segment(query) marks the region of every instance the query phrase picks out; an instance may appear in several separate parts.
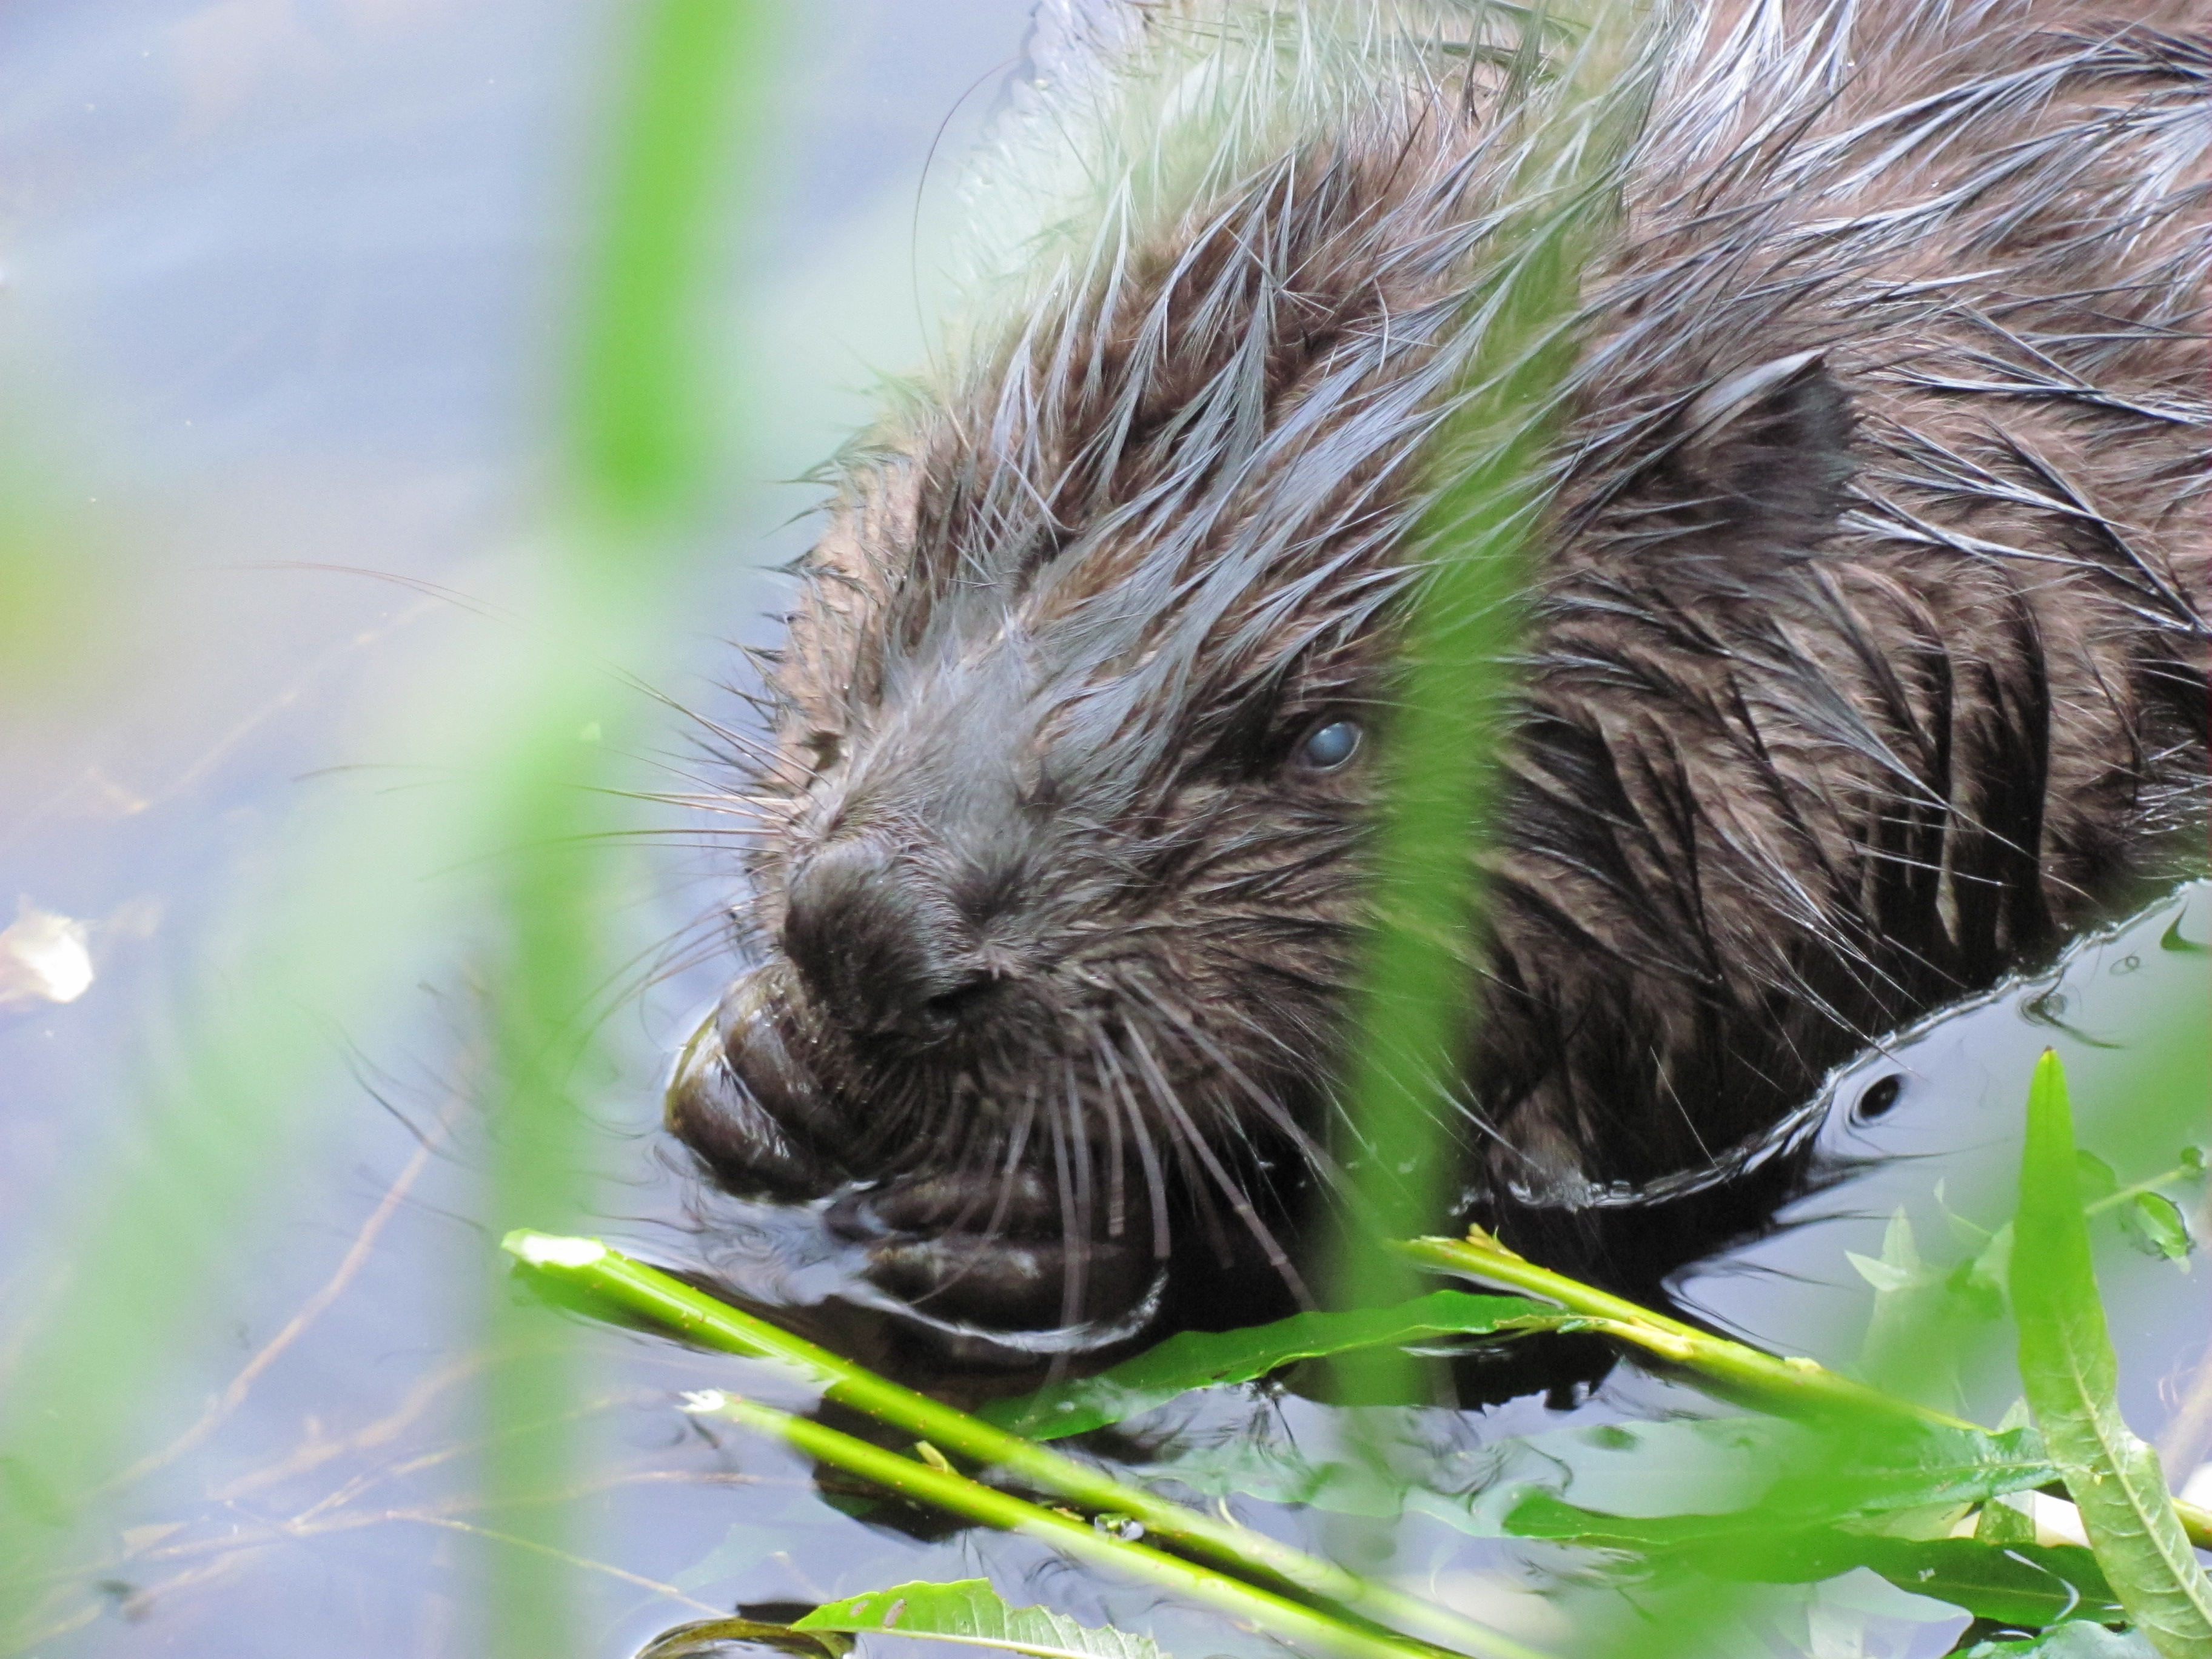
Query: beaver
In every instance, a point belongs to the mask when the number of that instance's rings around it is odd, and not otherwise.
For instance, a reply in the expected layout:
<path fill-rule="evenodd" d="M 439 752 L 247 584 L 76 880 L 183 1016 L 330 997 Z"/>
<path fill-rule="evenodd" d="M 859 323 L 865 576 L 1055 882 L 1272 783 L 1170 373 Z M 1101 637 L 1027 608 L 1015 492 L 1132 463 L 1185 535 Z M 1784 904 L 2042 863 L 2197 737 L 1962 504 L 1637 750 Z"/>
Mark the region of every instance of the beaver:
<path fill-rule="evenodd" d="M 1439 477 L 1433 449 L 1481 329 L 1485 258 L 1512 185 L 1509 138 L 1570 31 L 1504 3 L 1189 1 L 1056 9 L 1000 149 L 1045 151 L 1021 276 L 836 465 L 834 500 L 763 681 L 774 751 L 727 805 L 759 820 L 737 923 L 748 965 L 678 1064 L 668 1122 L 724 1188 L 820 1207 L 887 1306 L 968 1352 L 1080 1354 L 1182 1324 L 1240 1324 L 1306 1299 L 1295 1255 L 1349 1142 L 1336 1098 L 1398 629 Z M 1564 392 L 1483 872 L 1462 1091 L 1451 1103 L 1459 1221 L 1581 1238 L 1592 1218 L 1725 1177 L 1841 1063 L 1903 1024 L 2031 967 L 2201 859 L 2207 780 L 2206 248 L 2212 58 L 2197 5 L 2051 0 L 1712 0 L 1654 13 L 1635 63 L 1650 87 L 1581 292 L 1580 355 Z M 1662 1230 L 1583 1271 L 1646 1281 L 1692 1249 Z M 1018 195 L 1002 164 L 976 187 L 985 202 Z"/>

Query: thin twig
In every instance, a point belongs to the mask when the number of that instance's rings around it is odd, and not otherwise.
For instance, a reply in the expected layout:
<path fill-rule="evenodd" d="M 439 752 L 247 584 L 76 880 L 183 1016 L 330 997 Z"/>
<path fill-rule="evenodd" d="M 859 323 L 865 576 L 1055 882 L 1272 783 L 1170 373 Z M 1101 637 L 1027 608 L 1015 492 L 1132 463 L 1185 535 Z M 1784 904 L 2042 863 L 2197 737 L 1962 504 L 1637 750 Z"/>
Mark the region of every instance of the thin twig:
<path fill-rule="evenodd" d="M 471 1534 L 521 1549 L 538 1553 L 576 1567 L 608 1576 L 670 1599 L 712 1617 L 723 1617 L 726 1610 L 698 1601 L 676 1586 L 652 1579 L 589 1558 L 581 1557 L 532 1540 L 454 1519 L 417 1513 L 392 1515 L 388 1519 L 409 1521 Z"/>
<path fill-rule="evenodd" d="M 462 1103 L 457 1096 L 436 1118 L 362 1224 L 333 1273 L 299 1308 L 276 1335 L 254 1353 L 197 1422 L 167 1445 L 125 1469 L 98 1489 L 103 1493 L 124 1487 L 166 1466 L 200 1446 L 241 1406 L 259 1378 L 341 1296 L 371 1255 L 381 1235 L 434 1156 Z"/>

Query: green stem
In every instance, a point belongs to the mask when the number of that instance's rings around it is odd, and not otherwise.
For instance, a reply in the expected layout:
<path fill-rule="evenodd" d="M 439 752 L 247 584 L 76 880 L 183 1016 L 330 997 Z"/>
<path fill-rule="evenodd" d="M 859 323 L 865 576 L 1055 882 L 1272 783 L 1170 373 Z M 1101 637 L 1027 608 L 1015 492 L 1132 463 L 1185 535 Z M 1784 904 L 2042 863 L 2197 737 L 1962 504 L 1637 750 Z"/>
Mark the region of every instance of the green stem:
<path fill-rule="evenodd" d="M 1079 1561 L 1135 1578 L 1305 1649 L 1331 1651 L 1359 1659 L 1439 1659 L 1439 1650 L 1423 1643 L 1341 1622 L 1314 1608 L 1170 1554 L 1112 1536 L 1096 1527 L 959 1474 L 908 1458 L 834 1429 L 716 1389 L 693 1397 L 693 1407 L 778 1437 L 801 1452 L 903 1496 L 981 1523 L 1036 1538 Z M 1532 1651 L 1499 1638 L 1488 1650 L 1526 1656 Z"/>
<path fill-rule="evenodd" d="M 1829 1370 L 1808 1358 L 1782 1358 L 1707 1333 L 1530 1262 L 1476 1228 L 1463 1240 L 1429 1237 L 1399 1244 L 1403 1254 L 1423 1265 L 1542 1297 L 1594 1321 L 1601 1333 L 1637 1346 L 1718 1385 L 1729 1395 L 1781 1415 L 1879 1413 L 1954 1429 L 1973 1429 L 1973 1425 L 1888 1395 Z"/>
<path fill-rule="evenodd" d="M 2176 1498 L 2172 1505 L 2182 1522 L 2185 1534 L 2194 1549 L 2212 1553 L 2212 1511 Z"/>
<path fill-rule="evenodd" d="M 2147 1193 L 2155 1192 L 2166 1186 L 2191 1176 L 2196 1173 L 2186 1166 L 2177 1166 L 2161 1174 L 2118 1189 L 2103 1198 L 2085 1205 L 2084 1215 L 2092 1218 L 2102 1214 Z"/>
<path fill-rule="evenodd" d="M 1532 1651 L 1500 1633 L 1423 1600 L 1397 1592 L 1255 1531 L 1219 1521 L 1130 1485 L 890 1381 L 757 1317 L 737 1310 L 595 1241 L 517 1231 L 502 1241 L 502 1247 L 533 1269 L 562 1279 L 711 1347 L 790 1364 L 821 1384 L 826 1397 L 1095 1513 L 1123 1514 L 1141 1522 L 1151 1534 L 1237 1571 L 1275 1581 L 1296 1593 L 1472 1654 L 1523 1659 Z"/>

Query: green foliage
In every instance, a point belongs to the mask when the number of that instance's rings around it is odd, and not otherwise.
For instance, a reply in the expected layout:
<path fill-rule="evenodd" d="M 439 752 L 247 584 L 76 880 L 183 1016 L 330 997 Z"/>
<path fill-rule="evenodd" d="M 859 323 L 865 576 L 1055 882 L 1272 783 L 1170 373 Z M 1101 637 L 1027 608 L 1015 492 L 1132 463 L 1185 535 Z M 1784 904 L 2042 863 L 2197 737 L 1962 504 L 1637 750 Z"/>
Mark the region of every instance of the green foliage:
<path fill-rule="evenodd" d="M 1159 1659 L 1160 1650 L 1148 1638 L 1113 1629 L 1095 1629 L 1040 1607 L 1011 1607 L 983 1578 L 941 1583 L 910 1583 L 826 1604 L 794 1622 L 794 1630 L 926 1638 L 1039 1656 L 1041 1659 Z"/>
<path fill-rule="evenodd" d="M 1903 1589 L 1953 1604 L 1978 1617 L 2011 1625 L 2039 1626 L 2075 1613 L 2113 1622 L 2124 1616 L 2091 1550 L 2073 1546 L 1996 1545 L 1972 1538 L 1912 1539 L 1825 1526 L 1779 1529 L 1756 1510 L 1741 1517 L 1620 1517 L 1583 1510 L 1536 1492 L 1522 1498 L 1506 1519 L 1510 1534 L 1633 1556 L 1644 1573 L 1687 1566 L 1718 1579 L 1773 1583 L 1814 1583 L 1866 1566 Z"/>
<path fill-rule="evenodd" d="M 2183 1212 L 2171 1199 L 2157 1192 L 2142 1192 L 2131 1196 L 2118 1213 L 2124 1233 L 2143 1253 L 2184 1263 L 2195 1246 Z"/>
<path fill-rule="evenodd" d="M 2117 1367 L 2095 1280 L 2065 1075 L 2056 1052 L 2045 1052 L 2031 1089 L 2009 1284 L 2020 1333 L 2020 1366 L 2028 1401 L 2119 1601 L 2164 1659 L 2202 1659 L 2212 1650 L 2212 1582 L 2195 1560 L 2154 1452 L 2130 1432 L 2118 1412 Z"/>
<path fill-rule="evenodd" d="M 1375 1633 L 1378 1622 L 1446 1640 L 1462 1651 L 1512 1659 L 1528 1651 L 1497 1632 L 1297 1551 L 1261 1534 L 1164 1498 L 907 1389 L 593 1241 L 517 1231 L 502 1243 L 524 1271 L 558 1285 L 565 1305 L 600 1316 L 648 1317 L 703 1345 L 779 1363 L 822 1385 L 830 1399 L 923 1439 L 912 1459 L 718 1389 L 691 1397 L 689 1409 L 726 1416 L 890 1491 L 981 1523 L 1029 1533 L 1068 1552 L 1231 1611 L 1291 1641 L 1312 1639 L 1378 1659 L 1412 1659 L 1428 1644 Z M 958 1474 L 947 1452 L 1081 1508 L 1091 1523 L 1070 1522 L 1067 1510 L 1030 1504 Z M 1231 1568 L 1234 1576 L 1200 1571 L 1153 1547 L 1154 1540 Z"/>
<path fill-rule="evenodd" d="M 1616 162 L 1639 122 L 1643 87 L 1619 73 L 1642 23 L 1631 7 L 1599 3 L 1547 7 L 1550 19 L 1582 26 L 1580 43 L 1553 62 L 1516 61 L 1521 88 L 1502 106 L 1529 128 L 1512 189 L 1517 209 L 1490 239 L 1492 278 L 1474 295 L 1462 325 L 1479 342 L 1455 409 L 1429 459 L 1443 485 L 1414 538 L 1425 578 L 1407 621 L 1383 757 L 1386 787 L 1374 836 L 1364 970 L 1347 1024 L 1364 1034 L 1342 1085 L 1357 1145 L 1345 1175 L 1328 1291 L 1337 1306 L 1370 1307 L 1401 1300 L 1413 1283 L 1406 1267 L 1376 1243 L 1420 1231 L 1447 1207 L 1446 1127 L 1468 1024 L 1470 956 L 1477 915 L 1475 851 L 1484 837 L 1493 753 L 1514 690 L 1510 669 L 1530 581 L 1522 547 L 1544 507 L 1543 460 L 1561 417 L 1557 395 L 1577 356 L 1583 270 L 1613 218 Z M 1338 1375 L 1352 1398 L 1390 1399 L 1406 1392 L 1395 1350 L 1364 1348 Z"/>
<path fill-rule="evenodd" d="M 1200 1388 L 1257 1380 L 1297 1362 L 1381 1346 L 1403 1347 L 1441 1338 L 1518 1334 L 1531 1330 L 1571 1328 L 1581 1322 L 1526 1297 L 1483 1296 L 1440 1290 L 1391 1308 L 1303 1313 L 1265 1325 L 1224 1333 L 1184 1332 L 1095 1376 L 1054 1384 L 1030 1395 L 988 1403 L 977 1413 L 984 1419 L 1042 1441 L 1066 1437 L 1133 1417 Z"/>
<path fill-rule="evenodd" d="M 2116 1631 L 2086 1619 L 2068 1620 L 2033 1637 L 1978 1643 L 1966 1650 L 1966 1659 L 1999 1659 L 2002 1656 L 2034 1655 L 2045 1659 L 2153 1659 L 2156 1650 L 2136 1631 Z"/>

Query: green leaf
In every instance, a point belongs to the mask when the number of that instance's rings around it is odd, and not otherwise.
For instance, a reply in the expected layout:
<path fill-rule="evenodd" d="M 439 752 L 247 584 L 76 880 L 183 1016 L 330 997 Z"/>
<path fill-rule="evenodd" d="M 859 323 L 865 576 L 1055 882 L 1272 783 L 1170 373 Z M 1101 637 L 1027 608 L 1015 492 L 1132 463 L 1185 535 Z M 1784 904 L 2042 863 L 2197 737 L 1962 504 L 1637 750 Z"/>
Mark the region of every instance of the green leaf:
<path fill-rule="evenodd" d="M 1925 1334 L 1932 1322 L 1950 1322 L 1955 1303 L 1969 1312 L 1980 1313 L 1986 1304 L 1964 1279 L 1954 1286 L 1952 1275 L 1931 1267 L 1921 1256 L 1907 1212 L 1901 1206 L 1894 1211 L 1885 1231 L 1880 1260 L 1846 1251 L 1850 1262 L 1875 1291 L 1860 1355 L 1859 1371 L 1893 1394 L 1928 1403 L 1957 1397 L 1956 1355 L 1951 1345 L 1929 1343 Z"/>
<path fill-rule="evenodd" d="M 1987 1321 L 2002 1317 L 2005 1310 L 2003 1283 L 2005 1263 L 2012 1241 L 2008 1228 L 1992 1237 L 1974 1255 L 1958 1263 L 1945 1278 L 1945 1287 L 1951 1299 L 1950 1306 L 1962 1317 Z"/>
<path fill-rule="evenodd" d="M 2035 1518 L 2028 1510 L 2002 1501 L 1992 1501 L 1984 1504 L 1978 1516 L 1973 1535 L 1980 1541 L 2002 1546 L 2034 1543 L 2036 1534 Z"/>
<path fill-rule="evenodd" d="M 2160 938 L 2160 945 L 2163 951 L 2194 954 L 2203 954 L 2212 949 L 2205 945 L 2191 940 L 2180 933 L 2181 917 L 2178 913 Z"/>
<path fill-rule="evenodd" d="M 2148 1191 L 2135 1194 L 2118 1212 L 2120 1227 L 2131 1243 L 2146 1254 L 2179 1261 L 2185 1261 L 2194 1244 L 2182 1211 L 2172 1200 L 2158 1193 Z"/>
<path fill-rule="evenodd" d="M 916 1582 L 866 1593 L 823 1606 L 793 1623 L 793 1631 L 899 1635 L 1010 1650 L 1057 1659 L 1166 1659 L 1150 1638 L 1115 1629 L 1097 1630 L 1042 1607 L 1014 1607 L 1005 1601 L 984 1578 L 940 1583 Z"/>
<path fill-rule="evenodd" d="M 1889 1292 L 1908 1288 L 1917 1282 L 1913 1273 L 1887 1261 L 1869 1257 L 1858 1252 L 1845 1250 L 1846 1258 L 1862 1278 L 1878 1292 Z"/>
<path fill-rule="evenodd" d="M 1524 1297 L 1481 1295 L 1446 1289 L 1392 1307 L 1351 1311 L 1301 1313 L 1268 1324 L 1223 1333 L 1183 1332 L 1096 1376 L 1057 1384 L 1026 1396 L 992 1402 L 975 1413 L 994 1424 L 1040 1439 L 1061 1438 L 1133 1417 L 1197 1388 L 1259 1378 L 1296 1361 L 1372 1347 L 1425 1342 L 1444 1337 L 1492 1335 L 1575 1328 L 1580 1322 L 1548 1304 Z"/>
<path fill-rule="evenodd" d="M 1747 1459 L 1759 1474 L 1756 1503 L 1699 1518 L 1746 1532 L 1884 1516 L 1911 1510 L 1957 1508 L 2047 1484 L 2057 1476 L 2033 1430 L 1999 1433 L 1905 1423 L 1859 1425 L 1826 1433 L 1771 1419 L 1732 1419 L 1626 1426 L 1615 1430 L 1641 1463 L 1660 1465 L 1671 1502 L 1636 1505 L 1648 1514 L 1681 1515 L 1717 1488 L 1713 1479 L 1699 1483 L 1693 1474 L 1699 1466 L 1716 1474 Z M 1618 1511 L 1621 1482 L 1592 1454 L 1562 1443 L 1569 1436 L 1552 1434 L 1528 1443 L 1559 1464 L 1565 1477 L 1557 1488 L 1595 1508 Z"/>
<path fill-rule="evenodd" d="M 2059 1467 L 2102 1567 L 2130 1619 L 2166 1659 L 2203 1659 L 2212 1651 L 2212 1583 L 2197 1564 L 2171 1500 L 2155 1453 L 2130 1432 L 2117 1408 L 2117 1364 L 2099 1297 L 2077 1171 L 2071 1112 L 2063 1067 L 2055 1052 L 2045 1051 L 2031 1087 L 2009 1286 L 2020 1331 L 2020 1363 L 2027 1395 L 2051 1457 Z"/>
<path fill-rule="evenodd" d="M 1576 1507 L 1544 1492 L 1528 1493 L 1507 1517 L 1512 1535 L 1639 1555 L 1656 1568 L 1688 1565 L 1720 1579 L 1757 1583 L 1815 1583 L 1866 1566 L 1899 1587 L 2003 1624 L 2035 1627 L 2080 1613 L 2099 1621 L 2124 1616 L 2092 1552 L 2075 1546 L 1997 1545 L 1971 1539 L 1917 1540 L 1822 1527 L 1793 1528 L 1747 1525 L 1748 1516 L 1613 1517 Z"/>
<path fill-rule="evenodd" d="M 2037 1433 L 2027 1427 L 1997 1432 L 1929 1425 L 1867 1425 L 1830 1438 L 1825 1465 L 1794 1473 L 1778 1484 L 1764 1508 L 1790 1501 L 1803 1516 L 1825 1511 L 1826 1518 L 1870 1517 L 1916 1509 L 1954 1508 L 2042 1486 L 2057 1476 Z"/>

